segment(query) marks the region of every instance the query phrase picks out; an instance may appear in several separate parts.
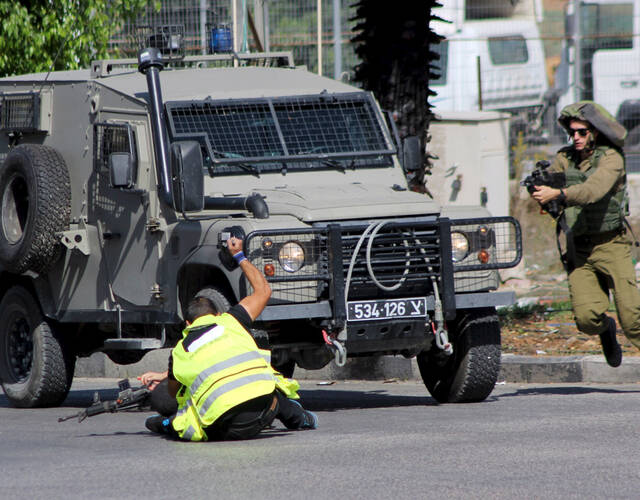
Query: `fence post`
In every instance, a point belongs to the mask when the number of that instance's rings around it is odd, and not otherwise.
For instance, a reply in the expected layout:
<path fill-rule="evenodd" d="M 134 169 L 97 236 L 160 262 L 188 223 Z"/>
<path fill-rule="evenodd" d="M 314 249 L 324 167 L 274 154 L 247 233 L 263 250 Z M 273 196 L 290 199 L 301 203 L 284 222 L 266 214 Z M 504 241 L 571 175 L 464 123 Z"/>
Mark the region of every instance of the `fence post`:
<path fill-rule="evenodd" d="M 476 67 L 477 79 L 478 101 L 478 108 L 481 112 L 483 108 L 482 91 L 482 87 L 481 64 L 481 59 L 479 55 L 476 58 Z"/>
<path fill-rule="evenodd" d="M 341 79 L 342 69 L 342 49 L 341 26 L 341 0 L 333 0 L 333 19 L 334 41 L 334 79 L 339 80 Z"/>
<path fill-rule="evenodd" d="M 318 62 L 318 75 L 322 75 L 322 67 L 323 63 L 322 52 L 322 0 L 317 0 L 317 40 Z"/>

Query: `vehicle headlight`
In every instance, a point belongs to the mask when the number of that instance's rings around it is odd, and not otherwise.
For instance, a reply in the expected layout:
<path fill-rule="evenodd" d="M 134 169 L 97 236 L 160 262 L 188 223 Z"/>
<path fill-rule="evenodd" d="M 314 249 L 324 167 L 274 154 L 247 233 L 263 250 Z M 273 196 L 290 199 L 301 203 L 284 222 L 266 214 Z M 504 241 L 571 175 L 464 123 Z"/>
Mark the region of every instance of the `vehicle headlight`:
<path fill-rule="evenodd" d="M 303 267 L 305 258 L 303 246 L 295 242 L 286 242 L 280 249 L 278 253 L 278 259 L 280 264 L 285 271 L 292 273 L 297 271 Z"/>
<path fill-rule="evenodd" d="M 452 232 L 451 235 L 452 257 L 453 262 L 459 262 L 463 260 L 468 254 L 469 250 L 469 242 L 467 238 L 463 233 L 457 232 Z"/>

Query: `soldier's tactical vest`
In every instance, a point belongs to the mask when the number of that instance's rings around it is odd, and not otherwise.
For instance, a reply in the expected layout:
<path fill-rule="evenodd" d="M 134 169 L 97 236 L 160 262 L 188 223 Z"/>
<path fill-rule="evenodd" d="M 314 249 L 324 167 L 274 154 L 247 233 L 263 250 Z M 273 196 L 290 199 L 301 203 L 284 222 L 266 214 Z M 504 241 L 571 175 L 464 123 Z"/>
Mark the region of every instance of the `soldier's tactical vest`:
<path fill-rule="evenodd" d="M 178 411 L 172 425 L 182 439 L 196 441 L 208 440 L 204 428 L 212 424 L 229 409 L 254 398 L 272 393 L 276 387 L 276 380 L 273 369 L 257 347 L 252 337 L 232 315 L 223 314 L 218 316 L 208 315 L 196 319 L 193 324 L 183 331 L 183 338 L 172 351 L 174 377 L 183 385 L 177 396 Z"/>
<path fill-rule="evenodd" d="M 609 192 L 600 201 L 582 206 L 570 206 L 565 209 L 566 222 L 572 230 L 574 236 L 597 234 L 620 229 L 623 225 L 626 212 L 626 176 L 623 187 L 615 193 Z M 598 146 L 590 157 L 590 167 L 583 172 L 579 169 L 573 155 L 566 153 L 569 164 L 566 173 L 566 185 L 569 186 L 583 183 L 595 172 L 601 158 L 609 148 L 608 146 Z"/>

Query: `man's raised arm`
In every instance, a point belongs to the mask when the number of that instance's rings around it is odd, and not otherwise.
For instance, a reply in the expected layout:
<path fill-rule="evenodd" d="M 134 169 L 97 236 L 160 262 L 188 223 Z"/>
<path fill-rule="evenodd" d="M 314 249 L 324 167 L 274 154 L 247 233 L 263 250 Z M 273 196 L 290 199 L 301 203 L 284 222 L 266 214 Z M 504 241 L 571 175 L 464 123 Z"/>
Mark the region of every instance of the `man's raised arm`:
<path fill-rule="evenodd" d="M 259 316 L 265 307 L 271 295 L 271 289 L 265 277 L 245 256 L 243 252 L 243 240 L 231 236 L 227 241 L 227 248 L 242 270 L 253 289 L 253 293 L 243 299 L 239 302 L 247 312 L 253 321 Z"/>

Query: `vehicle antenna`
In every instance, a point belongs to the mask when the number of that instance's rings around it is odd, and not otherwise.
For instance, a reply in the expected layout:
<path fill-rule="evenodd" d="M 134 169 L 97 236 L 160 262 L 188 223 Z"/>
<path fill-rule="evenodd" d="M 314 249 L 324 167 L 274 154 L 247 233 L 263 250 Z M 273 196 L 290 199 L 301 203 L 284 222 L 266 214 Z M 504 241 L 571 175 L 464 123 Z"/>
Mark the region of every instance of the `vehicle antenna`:
<path fill-rule="evenodd" d="M 81 35 L 83 32 L 77 33 L 72 29 L 60 46 L 56 54 L 42 83 L 39 90 L 41 92 L 50 75 L 54 68 L 55 64 L 61 53 L 63 48 L 66 46 L 70 38 L 75 34 Z"/>

